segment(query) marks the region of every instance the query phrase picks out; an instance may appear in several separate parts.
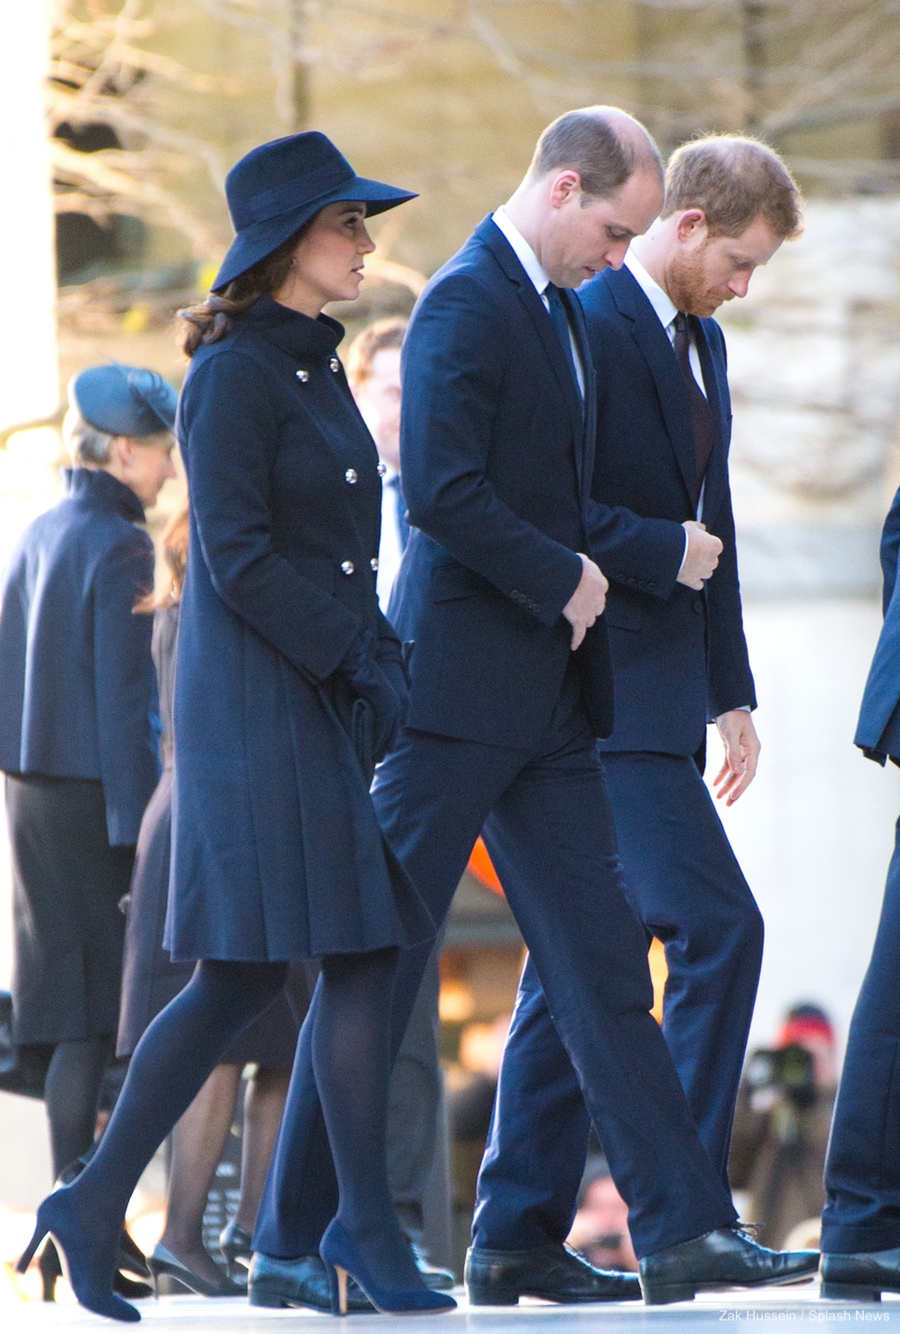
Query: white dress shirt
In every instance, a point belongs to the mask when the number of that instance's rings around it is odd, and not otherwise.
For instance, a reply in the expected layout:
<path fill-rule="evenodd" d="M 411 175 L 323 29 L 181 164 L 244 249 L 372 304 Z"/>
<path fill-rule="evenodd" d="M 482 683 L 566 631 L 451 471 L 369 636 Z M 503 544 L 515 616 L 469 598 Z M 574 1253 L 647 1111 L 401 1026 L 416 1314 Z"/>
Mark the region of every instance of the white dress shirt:
<path fill-rule="evenodd" d="M 502 205 L 492 216 L 492 220 L 510 244 L 546 308 L 549 313 L 549 301 L 545 293 L 550 279 L 528 242 L 523 237 Z M 569 335 L 579 392 L 583 400 L 584 394 L 584 373 L 579 349 L 570 324 Z"/>

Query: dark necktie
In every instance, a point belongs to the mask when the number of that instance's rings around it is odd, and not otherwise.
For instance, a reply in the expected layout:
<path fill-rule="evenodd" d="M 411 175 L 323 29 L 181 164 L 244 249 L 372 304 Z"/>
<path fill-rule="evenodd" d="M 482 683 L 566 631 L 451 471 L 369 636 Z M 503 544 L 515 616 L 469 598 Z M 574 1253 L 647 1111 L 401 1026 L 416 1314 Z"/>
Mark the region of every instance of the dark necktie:
<path fill-rule="evenodd" d="M 690 317 L 679 311 L 674 318 L 674 351 L 689 388 L 694 439 L 697 491 L 698 499 L 716 436 L 716 428 L 712 410 L 694 375 L 690 359 L 691 332 Z"/>
<path fill-rule="evenodd" d="M 401 551 L 405 550 L 409 537 L 409 525 L 407 520 L 406 507 L 401 487 L 399 474 L 396 474 L 385 483 L 395 493 L 395 507 L 396 523 Z"/>
<path fill-rule="evenodd" d="M 559 288 L 552 283 L 548 283 L 544 293 L 548 300 L 549 312 L 557 332 L 580 399 L 581 395 L 573 352 L 570 328 L 565 301 Z"/>

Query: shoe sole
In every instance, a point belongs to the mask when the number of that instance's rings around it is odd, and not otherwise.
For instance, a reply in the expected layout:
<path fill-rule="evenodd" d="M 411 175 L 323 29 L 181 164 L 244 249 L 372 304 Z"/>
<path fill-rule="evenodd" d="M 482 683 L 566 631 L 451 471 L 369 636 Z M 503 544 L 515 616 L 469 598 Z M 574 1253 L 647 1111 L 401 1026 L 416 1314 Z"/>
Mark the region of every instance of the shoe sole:
<path fill-rule="evenodd" d="M 637 1301 L 641 1299 L 640 1291 L 633 1296 L 603 1296 L 595 1294 L 568 1297 L 564 1299 L 544 1292 L 530 1291 L 516 1288 L 508 1289 L 492 1287 L 489 1291 L 483 1288 L 477 1288 L 466 1285 L 469 1306 L 516 1306 L 522 1296 L 560 1305 L 604 1304 Z"/>
<path fill-rule="evenodd" d="M 718 1282 L 689 1284 L 656 1284 L 642 1280 L 644 1303 L 648 1305 L 662 1305 L 676 1302 L 693 1300 L 698 1292 L 720 1292 L 732 1289 L 753 1289 L 763 1287 L 786 1286 L 810 1280 L 815 1277 L 816 1269 L 797 1274 L 793 1274 L 778 1278 L 769 1278 L 747 1283 L 736 1283 Z"/>
<path fill-rule="evenodd" d="M 860 1302 L 881 1302 L 881 1291 L 896 1291 L 896 1288 L 888 1287 L 883 1288 L 879 1285 L 859 1284 L 850 1284 L 837 1281 L 822 1281 L 821 1294 L 822 1298 Z"/>

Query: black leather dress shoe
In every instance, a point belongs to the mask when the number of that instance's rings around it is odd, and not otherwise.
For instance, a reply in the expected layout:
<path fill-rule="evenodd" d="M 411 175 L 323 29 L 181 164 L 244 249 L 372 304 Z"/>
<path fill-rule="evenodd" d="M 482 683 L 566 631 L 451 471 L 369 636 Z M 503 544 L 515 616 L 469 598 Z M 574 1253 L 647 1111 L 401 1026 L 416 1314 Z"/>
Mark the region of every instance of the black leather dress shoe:
<path fill-rule="evenodd" d="M 305 1307 L 330 1313 L 331 1305 L 328 1279 L 324 1263 L 319 1256 L 309 1256 L 296 1259 L 282 1259 L 255 1252 L 252 1258 L 249 1271 L 248 1292 L 250 1305 L 279 1308 L 288 1307 Z M 373 1312 L 375 1308 L 352 1278 L 348 1275 L 347 1292 L 347 1312 Z"/>
<path fill-rule="evenodd" d="M 639 1300 L 642 1295 L 637 1275 L 614 1271 L 601 1271 L 564 1246 L 550 1244 L 540 1248 L 517 1251 L 470 1248 L 466 1256 L 465 1281 L 470 1305 L 516 1305 L 521 1296 L 530 1296 L 557 1303 L 580 1303 Z"/>
<path fill-rule="evenodd" d="M 729 1288 L 787 1284 L 812 1276 L 818 1268 L 819 1255 L 818 1251 L 779 1252 L 762 1247 L 737 1226 L 719 1229 L 646 1257 L 640 1261 L 641 1282 L 646 1304 L 662 1304 L 693 1299 L 697 1291 L 717 1291 Z"/>
<path fill-rule="evenodd" d="M 880 1301 L 882 1292 L 900 1292 L 900 1247 L 878 1251 L 849 1254 L 826 1253 L 822 1257 L 822 1284 L 821 1295 L 825 1298 L 855 1301 Z"/>

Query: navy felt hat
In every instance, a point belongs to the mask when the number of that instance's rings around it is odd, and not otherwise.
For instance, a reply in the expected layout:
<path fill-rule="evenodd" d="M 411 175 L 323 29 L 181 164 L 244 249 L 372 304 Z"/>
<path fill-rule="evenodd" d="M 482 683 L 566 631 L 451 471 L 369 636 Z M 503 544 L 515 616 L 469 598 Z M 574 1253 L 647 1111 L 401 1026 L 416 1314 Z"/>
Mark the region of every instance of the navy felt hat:
<path fill-rule="evenodd" d="M 227 175 L 225 187 L 228 206 L 236 236 L 211 287 L 216 292 L 276 249 L 326 205 L 346 200 L 364 202 L 367 216 L 382 212 L 417 196 L 413 193 L 359 176 L 328 138 L 318 131 L 309 131 L 268 142 L 255 148 L 238 161 Z"/>
<path fill-rule="evenodd" d="M 112 361 L 107 365 L 90 368 L 75 375 L 69 383 L 68 394 L 71 406 L 79 412 L 82 418 L 97 429 L 112 435 L 142 437 L 173 429 L 177 402 L 177 391 L 155 371 L 125 365 Z"/>

